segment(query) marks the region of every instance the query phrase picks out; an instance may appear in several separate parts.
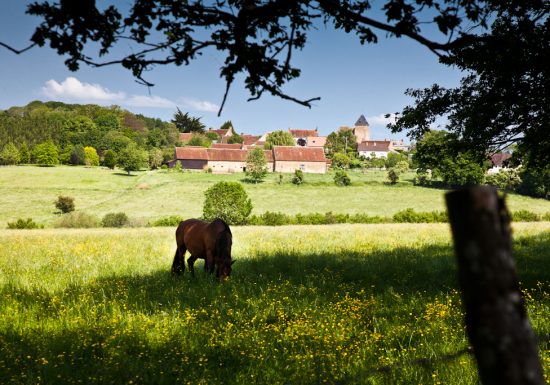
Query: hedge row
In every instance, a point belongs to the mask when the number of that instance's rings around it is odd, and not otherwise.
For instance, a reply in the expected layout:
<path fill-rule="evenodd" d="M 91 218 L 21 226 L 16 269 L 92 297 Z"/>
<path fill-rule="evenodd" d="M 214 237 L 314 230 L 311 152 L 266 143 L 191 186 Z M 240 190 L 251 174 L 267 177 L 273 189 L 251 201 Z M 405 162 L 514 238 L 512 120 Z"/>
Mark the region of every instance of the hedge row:
<path fill-rule="evenodd" d="M 314 213 L 290 215 L 278 212 L 268 212 L 258 215 L 253 215 L 248 218 L 246 225 L 269 226 L 296 225 L 319 225 L 351 223 L 373 224 L 380 223 L 443 223 L 448 222 L 447 213 L 442 211 L 418 212 L 410 208 L 396 213 L 391 217 L 371 216 L 367 214 L 341 214 L 329 212 L 324 214 L 320 213 Z M 512 217 L 513 221 L 518 222 L 550 221 L 550 213 L 541 215 L 524 210 L 513 212 Z M 159 219 L 149 224 L 152 226 L 177 226 L 183 218 L 179 216 L 172 216 Z"/>

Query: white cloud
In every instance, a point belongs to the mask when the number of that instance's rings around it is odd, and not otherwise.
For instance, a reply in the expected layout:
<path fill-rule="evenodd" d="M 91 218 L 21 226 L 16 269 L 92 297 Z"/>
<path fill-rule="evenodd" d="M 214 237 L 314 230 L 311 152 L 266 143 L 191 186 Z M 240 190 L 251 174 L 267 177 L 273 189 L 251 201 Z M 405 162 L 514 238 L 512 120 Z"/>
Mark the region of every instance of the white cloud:
<path fill-rule="evenodd" d="M 366 117 L 367 120 L 370 126 L 385 126 L 390 123 L 394 123 L 396 119 L 396 117 L 395 113 L 393 113 L 387 118 L 386 119 L 385 114 L 381 114 L 379 115 Z"/>
<path fill-rule="evenodd" d="M 207 112 L 218 112 L 219 108 L 220 107 L 216 104 L 208 101 L 202 101 L 189 98 L 181 98 L 181 102 L 188 107 L 189 107 L 195 110 Z"/>
<path fill-rule="evenodd" d="M 99 84 L 94 84 L 83 82 L 74 77 L 68 77 L 60 83 L 52 79 L 47 81 L 41 89 L 41 94 L 51 99 L 69 102 L 94 103 L 104 105 L 110 105 L 115 104 L 123 106 L 135 107 L 176 109 L 177 103 L 171 100 L 159 96 L 143 95 L 128 95 L 122 91 L 114 92 Z M 202 101 L 191 98 L 181 98 L 179 101 L 185 106 L 194 110 L 208 112 L 216 112 L 220 109 L 217 104 L 206 101 Z"/>
<path fill-rule="evenodd" d="M 136 107 L 144 107 L 167 108 L 176 108 L 176 104 L 168 99 L 157 96 L 132 95 L 124 101 L 124 104 L 129 106 Z"/>
<path fill-rule="evenodd" d="M 52 79 L 47 81 L 42 89 L 42 94 L 48 97 L 62 100 L 99 102 L 108 103 L 113 103 L 124 99 L 125 95 L 123 92 L 112 92 L 98 84 L 83 83 L 74 77 L 68 77 L 60 83 Z"/>

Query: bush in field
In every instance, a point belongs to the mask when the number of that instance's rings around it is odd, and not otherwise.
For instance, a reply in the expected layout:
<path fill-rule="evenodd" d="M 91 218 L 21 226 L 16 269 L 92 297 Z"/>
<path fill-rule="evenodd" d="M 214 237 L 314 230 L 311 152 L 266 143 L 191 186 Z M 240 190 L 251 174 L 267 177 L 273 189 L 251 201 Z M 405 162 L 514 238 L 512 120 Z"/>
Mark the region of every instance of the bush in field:
<path fill-rule="evenodd" d="M 120 213 L 109 213 L 105 215 L 102 219 L 102 226 L 105 227 L 119 227 L 117 228 L 123 227 L 129 223 L 129 220 L 126 214 L 122 212 L 118 212 Z"/>
<path fill-rule="evenodd" d="M 210 221 L 216 218 L 220 218 L 230 224 L 244 224 L 251 212 L 253 207 L 250 199 L 249 199 L 245 190 L 241 184 L 237 182 L 219 182 L 205 191 L 205 200 L 203 210 L 204 219 Z"/>
<path fill-rule="evenodd" d="M 340 169 L 341 170 L 336 170 L 334 177 L 334 183 L 338 186 L 348 186 L 352 183 L 349 177 L 345 171 Z"/>
<path fill-rule="evenodd" d="M 143 150 L 139 148 L 136 144 L 132 142 L 124 149 L 120 153 L 118 157 L 118 165 L 122 167 L 130 176 L 130 171 L 138 171 L 147 164 L 148 160 L 148 154 Z"/>
<path fill-rule="evenodd" d="M 55 201 L 55 206 L 59 211 L 61 213 L 67 213 L 71 212 L 75 210 L 74 199 L 73 197 L 65 196 L 58 196 L 58 198 L 56 202 Z"/>
<path fill-rule="evenodd" d="M 85 155 L 84 160 L 86 166 L 99 166 L 99 157 L 95 148 L 94 147 L 86 146 L 88 147 L 84 147 L 84 151 Z"/>
<path fill-rule="evenodd" d="M 515 191 L 517 187 L 521 184 L 521 179 L 516 169 L 509 169 L 507 170 L 501 170 L 497 173 L 490 175 L 486 176 L 486 184 L 494 186 L 501 190 L 506 191 Z"/>
<path fill-rule="evenodd" d="M 115 168 L 117 159 L 116 154 L 114 151 L 109 149 L 104 153 L 103 164 L 106 167 L 110 169 L 114 169 Z"/>
<path fill-rule="evenodd" d="M 261 182 L 265 178 L 267 174 L 267 160 L 264 152 L 262 148 L 256 147 L 250 151 L 247 155 L 246 162 L 246 175 L 248 179 L 255 183 Z"/>
<path fill-rule="evenodd" d="M 390 168 L 387 172 L 387 177 L 389 181 L 392 185 L 397 183 L 399 179 L 399 175 L 398 171 L 394 168 Z"/>
<path fill-rule="evenodd" d="M 407 170 L 409 167 L 408 160 L 407 156 L 401 153 L 397 153 L 389 152 L 385 161 L 385 167 L 388 169 L 395 167 L 399 162 L 406 162 L 407 164 Z"/>
<path fill-rule="evenodd" d="M 180 222 L 184 220 L 184 218 L 180 216 L 176 215 L 165 217 L 156 220 L 151 223 L 152 226 L 157 227 L 171 227 L 178 226 Z"/>
<path fill-rule="evenodd" d="M 23 219 L 19 218 L 16 222 L 8 222 L 7 227 L 9 229 L 39 229 L 44 228 L 44 226 L 33 221 L 32 218 Z"/>
<path fill-rule="evenodd" d="M 54 227 L 63 228 L 91 228 L 100 227 L 100 222 L 98 218 L 92 215 L 81 212 L 71 212 L 63 215 L 54 223 Z"/>
<path fill-rule="evenodd" d="M 431 175 L 427 170 L 423 169 L 417 169 L 416 175 L 413 180 L 413 184 L 415 185 L 422 186 L 427 186 L 430 184 L 431 180 Z"/>
<path fill-rule="evenodd" d="M 155 169 L 160 168 L 162 164 L 164 159 L 162 150 L 157 148 L 154 148 L 149 151 L 149 168 L 151 169 Z"/>
<path fill-rule="evenodd" d="M 442 211 L 422 212 L 416 212 L 413 208 L 408 208 L 408 209 L 400 211 L 394 214 L 392 218 L 394 222 L 399 223 L 435 223 L 448 222 L 447 213 Z"/>
<path fill-rule="evenodd" d="M 541 219 L 539 215 L 535 213 L 525 210 L 520 210 L 512 213 L 512 221 L 519 222 L 533 222 L 540 221 Z"/>
<path fill-rule="evenodd" d="M 37 145 L 33 150 L 33 157 L 36 163 L 40 165 L 55 165 L 59 164 L 58 154 L 58 150 L 55 144 L 50 140 L 45 142 Z"/>
<path fill-rule="evenodd" d="M 292 183 L 296 185 L 300 185 L 303 183 L 304 179 L 304 175 L 302 170 L 298 169 L 296 169 L 294 173 L 294 175 L 291 181 L 292 181 Z"/>
<path fill-rule="evenodd" d="M 351 161 L 350 157 L 347 154 L 339 152 L 333 155 L 332 162 L 332 166 L 335 168 L 340 168 L 344 169 L 349 168 Z"/>
<path fill-rule="evenodd" d="M 16 146 L 13 143 L 9 142 L 4 147 L 0 153 L 0 163 L 6 165 L 14 165 L 19 164 L 21 158 L 20 153 Z"/>

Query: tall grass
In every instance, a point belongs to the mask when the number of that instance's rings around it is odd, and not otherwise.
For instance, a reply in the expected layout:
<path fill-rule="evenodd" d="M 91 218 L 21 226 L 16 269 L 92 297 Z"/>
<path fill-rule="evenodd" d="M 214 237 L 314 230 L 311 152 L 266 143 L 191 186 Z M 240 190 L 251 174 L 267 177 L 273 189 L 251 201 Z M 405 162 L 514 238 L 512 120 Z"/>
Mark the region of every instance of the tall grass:
<path fill-rule="evenodd" d="M 386 225 L 283 226 L 278 228 L 234 227 L 234 273 L 228 282 L 221 284 L 203 274 L 173 278 L 168 272 L 175 248 L 173 229 L 0 230 L 0 383 L 35 384 L 118 384 L 139 383 L 170 384 L 181 383 L 204 384 L 303 384 L 336 383 L 378 384 L 408 383 L 478 384 L 475 367 L 470 355 L 451 356 L 467 347 L 448 229 L 444 224 Z M 515 244 L 521 280 L 533 325 L 538 335 L 550 335 L 550 287 L 548 282 L 550 239 L 550 223 L 516 224 Z M 540 346 L 546 373 L 550 373 L 550 351 L 547 343 Z"/>

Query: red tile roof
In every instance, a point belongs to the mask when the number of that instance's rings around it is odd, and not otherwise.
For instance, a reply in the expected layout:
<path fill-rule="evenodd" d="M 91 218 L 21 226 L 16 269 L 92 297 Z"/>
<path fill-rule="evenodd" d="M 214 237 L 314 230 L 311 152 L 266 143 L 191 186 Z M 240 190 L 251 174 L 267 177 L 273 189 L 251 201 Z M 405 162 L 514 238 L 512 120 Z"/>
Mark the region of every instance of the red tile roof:
<path fill-rule="evenodd" d="M 255 144 L 261 137 L 262 136 L 248 135 L 242 135 L 243 140 L 243 145 L 247 145 L 247 146 Z"/>
<path fill-rule="evenodd" d="M 239 149 L 215 148 L 209 148 L 208 151 L 208 160 L 213 161 L 225 161 L 242 162 L 246 161 L 247 151 Z"/>
<path fill-rule="evenodd" d="M 185 147 L 176 147 L 176 159 L 185 160 L 208 160 L 208 155 L 206 147 L 194 146 L 187 146 Z"/>
<path fill-rule="evenodd" d="M 389 141 L 362 141 L 358 146 L 358 147 L 357 151 L 362 152 L 373 152 L 378 151 L 387 152 L 391 150 L 391 142 Z"/>
<path fill-rule="evenodd" d="M 225 136 L 227 134 L 228 130 L 229 129 L 218 129 L 212 130 L 214 129 L 209 129 L 208 132 L 214 132 L 220 136 L 221 137 Z"/>
<path fill-rule="evenodd" d="M 310 136 L 318 136 L 318 134 L 317 129 L 313 130 L 307 130 L 293 129 L 289 129 L 289 131 L 294 138 L 304 138 Z"/>
<path fill-rule="evenodd" d="M 242 147 L 243 146 L 239 143 L 230 144 L 226 143 L 213 143 L 211 147 L 211 148 L 226 149 L 241 149 Z"/>
<path fill-rule="evenodd" d="M 275 161 L 291 161 L 314 162 L 326 162 L 326 158 L 325 156 L 324 149 L 320 147 L 312 147 L 290 146 L 274 146 L 273 152 Z"/>
<path fill-rule="evenodd" d="M 491 163 L 493 166 L 502 167 L 502 166 L 507 164 L 512 155 L 508 153 L 496 153 L 492 155 L 490 159 Z"/>

